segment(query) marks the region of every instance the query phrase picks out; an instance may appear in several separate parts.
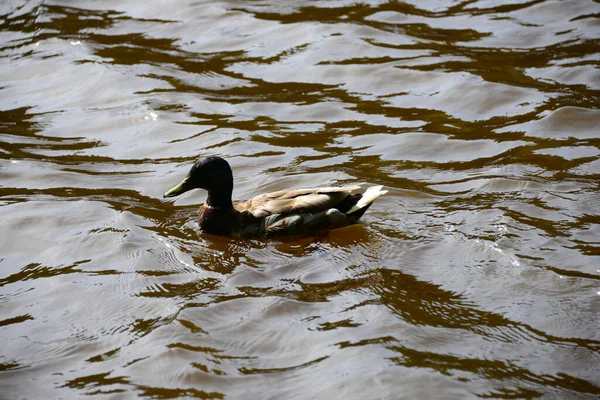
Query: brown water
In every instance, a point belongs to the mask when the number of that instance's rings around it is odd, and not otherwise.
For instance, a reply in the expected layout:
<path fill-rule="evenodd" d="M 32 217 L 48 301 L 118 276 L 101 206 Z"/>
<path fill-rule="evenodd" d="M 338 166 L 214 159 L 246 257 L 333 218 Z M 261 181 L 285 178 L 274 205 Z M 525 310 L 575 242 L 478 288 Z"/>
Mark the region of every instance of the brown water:
<path fill-rule="evenodd" d="M 2 1 L 0 5 L 0 183 L 0 398 L 165 398 L 324 399 L 543 398 L 593 399 L 600 395 L 600 55 L 600 3 L 592 1 L 426 1 L 354 3 L 350 1 Z M 318 237 L 280 240 L 238 240 L 196 235 L 195 211 L 207 194 L 198 190 L 170 203 L 161 194 L 180 180 L 197 157 L 214 154 L 228 158 L 235 172 L 237 200 L 280 189 L 357 183 L 382 184 L 389 190 L 365 215 L 363 223 Z"/>

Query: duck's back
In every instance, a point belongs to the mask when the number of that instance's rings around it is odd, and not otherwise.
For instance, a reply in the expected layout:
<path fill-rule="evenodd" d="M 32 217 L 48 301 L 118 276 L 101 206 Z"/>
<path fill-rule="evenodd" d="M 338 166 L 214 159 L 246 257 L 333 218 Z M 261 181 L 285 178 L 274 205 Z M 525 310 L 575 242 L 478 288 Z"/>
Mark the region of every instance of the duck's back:
<path fill-rule="evenodd" d="M 264 218 L 274 214 L 289 215 L 299 213 L 314 213 L 327 210 L 337 205 L 341 202 L 353 192 L 361 188 L 359 186 L 347 186 L 349 187 L 306 189 L 283 191 L 278 191 L 257 196 L 245 202 L 236 205 L 236 209 L 241 212 L 247 211 L 258 218 Z"/>

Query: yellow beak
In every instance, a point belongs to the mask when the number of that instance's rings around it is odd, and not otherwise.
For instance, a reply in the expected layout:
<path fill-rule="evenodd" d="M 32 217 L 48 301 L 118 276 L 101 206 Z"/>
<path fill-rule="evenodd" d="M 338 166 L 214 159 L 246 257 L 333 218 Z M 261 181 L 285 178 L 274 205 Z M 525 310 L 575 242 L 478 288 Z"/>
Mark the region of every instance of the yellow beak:
<path fill-rule="evenodd" d="M 178 185 L 169 190 L 165 193 L 164 193 L 163 197 L 166 198 L 174 197 L 182 194 L 194 188 L 188 183 L 188 179 L 186 178 Z"/>

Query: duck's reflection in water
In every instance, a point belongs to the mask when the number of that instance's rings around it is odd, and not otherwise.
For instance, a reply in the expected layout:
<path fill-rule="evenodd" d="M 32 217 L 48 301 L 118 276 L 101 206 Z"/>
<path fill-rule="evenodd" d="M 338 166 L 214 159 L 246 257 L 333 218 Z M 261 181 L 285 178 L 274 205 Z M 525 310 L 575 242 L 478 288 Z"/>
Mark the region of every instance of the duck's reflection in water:
<path fill-rule="evenodd" d="M 255 268 L 275 268 L 293 261 L 299 258 L 312 256 L 326 258 L 335 254 L 338 258 L 341 253 L 346 253 L 349 259 L 353 253 L 358 252 L 366 253 L 376 251 L 378 239 L 364 224 L 356 224 L 340 229 L 321 233 L 315 236 L 302 236 L 282 237 L 274 239 L 241 239 L 224 237 L 207 234 L 197 231 L 197 245 L 186 244 L 186 249 L 191 256 L 196 266 L 202 269 L 229 275 L 241 264 Z"/>

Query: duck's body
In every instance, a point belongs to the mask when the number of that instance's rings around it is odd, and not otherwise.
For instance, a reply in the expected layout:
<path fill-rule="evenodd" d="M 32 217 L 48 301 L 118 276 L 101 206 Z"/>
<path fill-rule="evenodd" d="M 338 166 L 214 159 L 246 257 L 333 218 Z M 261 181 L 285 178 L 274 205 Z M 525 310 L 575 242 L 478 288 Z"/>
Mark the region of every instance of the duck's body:
<path fill-rule="evenodd" d="M 165 197 L 172 197 L 194 188 L 205 188 L 208 192 L 207 202 L 201 207 L 199 219 L 200 228 L 206 233 L 224 236 L 256 237 L 265 236 L 281 236 L 314 234 L 319 231 L 333 229 L 356 223 L 376 198 L 385 193 L 380 186 L 371 187 L 362 194 L 354 194 L 361 186 L 356 186 L 280 191 L 257 196 L 245 202 L 233 203 L 231 199 L 233 184 L 233 177 L 228 163 L 220 157 L 209 157 L 194 164 L 187 178 L 178 186 L 165 193 Z"/>

